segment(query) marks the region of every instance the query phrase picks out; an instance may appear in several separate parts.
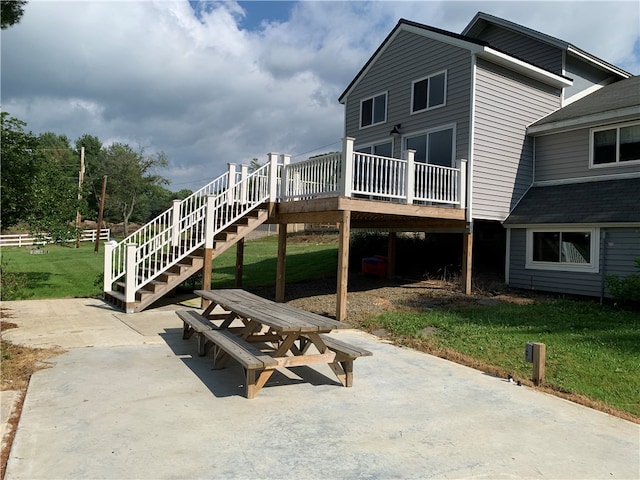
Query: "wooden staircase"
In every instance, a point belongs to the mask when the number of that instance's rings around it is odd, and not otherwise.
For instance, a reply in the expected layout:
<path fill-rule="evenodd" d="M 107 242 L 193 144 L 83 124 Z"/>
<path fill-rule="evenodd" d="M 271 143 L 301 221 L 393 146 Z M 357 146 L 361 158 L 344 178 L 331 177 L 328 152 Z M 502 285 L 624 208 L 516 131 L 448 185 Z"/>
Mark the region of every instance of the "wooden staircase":
<path fill-rule="evenodd" d="M 134 305 L 127 305 L 125 298 L 125 277 L 113 284 L 114 290 L 104 292 L 104 300 L 128 313 L 140 312 L 174 290 L 178 286 L 195 274 L 211 266 L 204 264 L 204 243 L 193 252 L 179 259 L 160 274 L 140 287 L 136 292 Z M 214 259 L 253 231 L 267 220 L 269 215 L 267 208 L 255 208 L 215 235 L 212 255 Z"/>

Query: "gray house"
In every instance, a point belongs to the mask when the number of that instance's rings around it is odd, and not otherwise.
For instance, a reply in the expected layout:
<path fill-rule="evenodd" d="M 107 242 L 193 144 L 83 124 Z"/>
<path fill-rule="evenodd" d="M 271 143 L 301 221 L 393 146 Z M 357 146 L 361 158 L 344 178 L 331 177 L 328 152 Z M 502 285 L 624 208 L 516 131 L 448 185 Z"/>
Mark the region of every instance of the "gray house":
<path fill-rule="evenodd" d="M 638 80 L 629 73 L 566 42 L 488 14 L 478 13 L 460 35 L 402 19 L 362 68 L 338 100 L 345 105 L 345 136 L 355 138 L 355 151 L 404 159 L 411 150 L 416 162 L 454 167 L 467 160 L 466 209 L 467 232 L 473 233 L 476 261 L 483 259 L 478 250 L 483 238 L 489 238 L 504 252 L 506 283 L 518 287 L 590 295 L 602 295 L 605 273 L 629 274 L 633 269 L 633 258 L 640 255 L 640 90 Z"/>

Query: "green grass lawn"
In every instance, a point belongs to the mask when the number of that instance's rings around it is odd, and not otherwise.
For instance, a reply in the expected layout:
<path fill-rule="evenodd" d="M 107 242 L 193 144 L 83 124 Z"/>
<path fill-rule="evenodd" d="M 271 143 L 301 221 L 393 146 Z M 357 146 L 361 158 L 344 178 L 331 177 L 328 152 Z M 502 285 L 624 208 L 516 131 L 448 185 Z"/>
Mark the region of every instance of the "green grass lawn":
<path fill-rule="evenodd" d="M 370 320 L 366 326 L 373 328 L 382 328 L 402 341 L 407 339 L 426 350 L 440 353 L 452 351 L 477 361 L 482 365 L 490 365 L 503 375 L 512 374 L 515 379 L 531 379 L 532 365 L 524 361 L 524 348 L 527 342 L 538 342 L 546 344 L 546 385 L 558 391 L 579 394 L 640 417 L 640 314 L 584 301 L 558 300 L 552 301 L 540 299 L 530 304 L 499 303 L 494 305 L 466 307 L 417 313 L 389 313 Z"/>
<path fill-rule="evenodd" d="M 531 378 L 531 364 L 524 363 L 524 345 L 531 341 L 546 343 L 547 352 L 546 367 L 546 383 L 556 390 L 579 394 L 640 418 L 640 314 L 587 302 L 540 299 L 525 305 L 502 303 L 470 307 L 443 308 L 421 313 L 390 313 L 369 320 L 367 327 L 385 329 L 398 340 L 436 353 L 449 351 L 477 361 L 480 366 L 492 366 L 497 371 L 511 374 L 517 379 Z M 80 249 L 58 246 L 47 246 L 48 254 L 32 255 L 24 248 L 2 248 L 3 292 L 7 272 L 18 278 L 23 285 L 14 299 L 35 299 L 98 296 L 102 289 L 103 248 L 97 254 L 93 252 L 93 244 L 83 243 Z M 315 242 L 287 242 L 286 281 L 290 283 L 335 274 L 337 266 L 337 246 L 334 238 L 319 237 Z M 275 285 L 277 246 L 276 236 L 245 242 L 244 287 Z M 212 282 L 214 287 L 229 287 L 235 284 L 235 249 L 231 248 L 214 261 Z"/>

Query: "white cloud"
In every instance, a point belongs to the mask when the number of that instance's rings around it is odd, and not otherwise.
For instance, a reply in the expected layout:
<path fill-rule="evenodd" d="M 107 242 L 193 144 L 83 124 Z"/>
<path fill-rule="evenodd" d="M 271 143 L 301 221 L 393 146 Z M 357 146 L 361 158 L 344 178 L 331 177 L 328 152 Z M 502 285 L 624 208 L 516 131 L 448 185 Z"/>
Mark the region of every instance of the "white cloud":
<path fill-rule="evenodd" d="M 295 5 L 288 20 L 264 22 L 259 30 L 249 31 L 240 28 L 247 12 L 233 1 L 209 3 L 196 16 L 187 1 L 68 2 L 31 0 L 27 5 L 21 23 L 2 32 L 2 78 L 3 110 L 27 122 L 33 132 L 52 131 L 66 135 L 73 140 L 88 132 L 104 141 L 120 141 L 166 152 L 171 163 L 165 174 L 175 182 L 172 188 L 196 188 L 225 171 L 227 162 L 247 162 L 256 156 L 263 161 L 268 150 L 297 154 L 328 145 L 337 150 L 343 131 L 343 107 L 336 102 L 340 94 L 401 17 L 459 33 L 479 9 L 562 39 L 635 73 L 640 72 L 639 17 L 637 2 L 529 2 L 302 2 Z"/>

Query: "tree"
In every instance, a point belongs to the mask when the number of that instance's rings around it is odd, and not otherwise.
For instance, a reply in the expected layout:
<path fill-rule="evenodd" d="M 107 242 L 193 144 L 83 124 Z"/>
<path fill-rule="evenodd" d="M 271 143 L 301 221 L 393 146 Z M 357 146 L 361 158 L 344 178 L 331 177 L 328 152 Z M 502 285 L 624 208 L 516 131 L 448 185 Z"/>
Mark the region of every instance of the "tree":
<path fill-rule="evenodd" d="M 108 175 L 107 190 L 105 201 L 105 210 L 112 214 L 117 214 L 124 224 L 124 235 L 128 236 L 128 225 L 131 217 L 134 213 L 140 197 L 146 193 L 153 185 L 169 184 L 168 180 L 154 173 L 156 168 L 166 166 L 168 162 L 166 156 L 163 152 L 146 156 L 143 151 L 135 152 L 130 146 L 125 144 L 116 143 L 101 151 L 100 168 L 102 175 Z"/>
<path fill-rule="evenodd" d="M 87 207 L 87 215 L 91 215 L 97 219 L 99 205 L 100 185 L 103 173 L 100 164 L 102 144 L 98 137 L 87 134 L 84 134 L 76 140 L 75 144 L 76 154 L 79 159 L 83 146 L 85 150 L 85 180 L 82 195 L 86 199 Z"/>
<path fill-rule="evenodd" d="M 78 177 L 80 162 L 67 137 L 49 132 L 37 136 L 38 145 L 35 154 L 37 167 L 33 180 L 33 187 L 30 210 L 27 216 L 27 221 L 32 233 L 45 235 L 55 242 L 60 241 L 65 241 L 76 238 L 77 232 L 75 220 L 78 211 L 84 211 L 84 202 L 78 199 Z"/>
<path fill-rule="evenodd" d="M 37 138 L 30 132 L 25 132 L 26 123 L 16 118 L 12 117 L 6 112 L 1 112 L 0 121 L 2 156 L 2 166 L 0 188 L 0 206 L 2 214 L 0 218 L 0 226 L 3 230 L 20 222 L 25 221 L 30 209 L 30 200 L 33 196 L 33 179 L 37 169 L 35 158 L 35 153 L 37 146 Z"/>
<path fill-rule="evenodd" d="M 25 0 L 2 0 L 0 3 L 0 18 L 1 28 L 5 29 L 19 22 L 24 12 L 24 6 L 28 2 Z"/>

